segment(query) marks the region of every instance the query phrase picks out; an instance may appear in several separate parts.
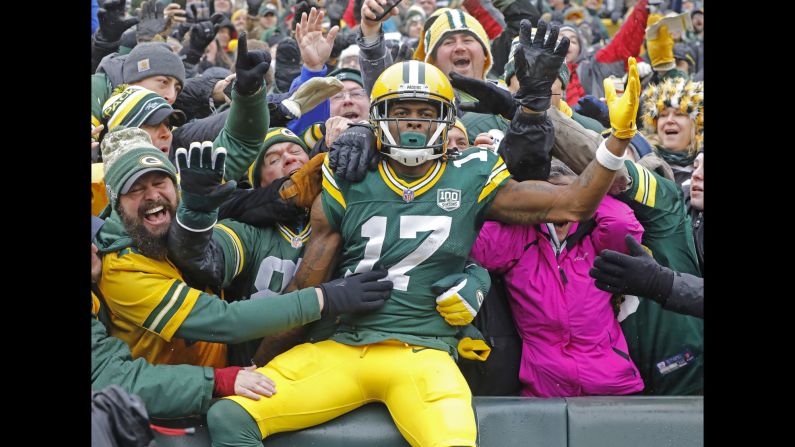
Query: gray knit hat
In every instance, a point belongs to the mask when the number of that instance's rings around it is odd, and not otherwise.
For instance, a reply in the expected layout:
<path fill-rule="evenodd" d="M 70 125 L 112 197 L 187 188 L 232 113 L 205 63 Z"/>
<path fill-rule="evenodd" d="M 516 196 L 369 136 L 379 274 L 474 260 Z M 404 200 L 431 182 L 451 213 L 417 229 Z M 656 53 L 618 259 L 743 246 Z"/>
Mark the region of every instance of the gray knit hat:
<path fill-rule="evenodd" d="M 104 164 L 104 179 L 110 204 L 116 209 L 120 195 L 127 193 L 137 179 L 147 173 L 154 171 L 161 171 L 170 176 L 176 187 L 177 183 L 177 171 L 175 167 L 168 159 L 167 155 L 152 145 L 150 137 L 144 130 L 137 128 L 125 128 L 120 126 L 107 133 L 101 144 L 101 148 Z"/>
<path fill-rule="evenodd" d="M 185 69 L 183 64 L 179 57 L 171 51 L 170 47 L 165 42 L 147 42 L 136 45 L 129 54 L 123 64 L 123 79 L 124 83 L 133 83 L 152 76 L 171 76 L 177 79 L 180 85 L 184 85 L 185 79 Z"/>

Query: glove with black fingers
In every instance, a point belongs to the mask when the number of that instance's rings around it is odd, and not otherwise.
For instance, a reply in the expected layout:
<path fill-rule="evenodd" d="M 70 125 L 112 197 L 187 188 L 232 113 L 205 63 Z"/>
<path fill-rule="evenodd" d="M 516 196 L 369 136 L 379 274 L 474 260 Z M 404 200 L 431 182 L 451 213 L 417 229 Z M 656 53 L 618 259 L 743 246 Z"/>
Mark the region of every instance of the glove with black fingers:
<path fill-rule="evenodd" d="M 119 41 L 123 32 L 138 23 L 139 19 L 135 17 L 124 19 L 126 0 L 106 0 L 102 6 L 98 11 L 97 16 L 99 23 L 99 28 L 97 32 L 97 38 L 106 42 L 114 42 Z"/>
<path fill-rule="evenodd" d="M 605 127 L 610 128 L 610 119 L 607 104 L 601 101 L 593 95 L 586 95 L 579 100 L 577 105 L 574 107 L 574 111 L 581 115 L 589 117 L 596 120 Z"/>
<path fill-rule="evenodd" d="M 547 22 L 539 20 L 535 36 L 531 40 L 532 26 L 528 20 L 522 20 L 520 27 L 520 45 L 514 55 L 516 74 L 520 87 L 514 98 L 523 106 L 537 112 L 543 112 L 549 108 L 551 101 L 551 86 L 559 74 L 560 68 L 565 59 L 569 46 L 569 40 L 564 36 L 556 48 L 559 26 L 552 26 L 545 43 L 544 39 L 547 29 Z"/>
<path fill-rule="evenodd" d="M 153 0 L 145 1 L 141 4 L 140 21 L 138 25 L 136 34 L 138 42 L 145 42 L 152 41 L 156 36 L 167 29 L 167 20 L 164 15 L 165 5 L 159 1 Z"/>
<path fill-rule="evenodd" d="M 353 275 L 324 283 L 318 286 L 322 290 L 324 298 L 324 305 L 321 315 L 336 315 L 349 313 L 370 312 L 381 308 L 390 296 L 393 286 L 393 282 L 388 280 L 382 281 L 377 281 L 387 276 L 387 270 L 377 270 Z"/>
<path fill-rule="evenodd" d="M 243 31 L 238 38 L 237 57 L 235 64 L 236 70 L 236 74 L 235 89 L 239 95 L 250 96 L 257 92 L 263 87 L 265 74 L 268 70 L 271 62 L 271 56 L 269 52 L 258 50 L 249 52 L 247 49 L 247 33 Z"/>
<path fill-rule="evenodd" d="M 187 48 L 185 62 L 196 65 L 203 55 L 208 45 L 212 42 L 224 19 L 223 13 L 215 13 L 210 20 L 202 21 L 193 24 L 190 29 L 190 37 L 189 44 Z"/>
<path fill-rule="evenodd" d="M 506 90 L 491 82 L 476 79 L 464 76 L 454 72 L 450 72 L 449 78 L 453 87 L 466 93 L 476 98 L 477 102 L 463 102 L 459 104 L 458 108 L 462 111 L 497 115 L 501 115 L 508 120 L 512 120 L 517 109 L 518 105 L 510 91 Z"/>
<path fill-rule="evenodd" d="M 186 10 L 186 17 L 188 23 L 194 23 L 210 19 L 209 12 L 209 7 L 203 4 L 193 3 L 188 6 Z"/>
<path fill-rule="evenodd" d="M 594 268 L 590 269 L 589 275 L 594 278 L 596 287 L 607 292 L 640 296 L 652 299 L 664 305 L 667 300 L 673 286 L 674 274 L 671 270 L 658 264 L 653 258 L 630 234 L 625 238 L 630 255 L 626 255 L 612 250 L 603 250 L 594 262 Z"/>
<path fill-rule="evenodd" d="M 375 170 L 380 159 L 376 146 L 373 127 L 367 124 L 357 124 L 350 124 L 348 129 L 341 133 L 329 150 L 329 166 L 336 176 L 354 182 L 359 182 L 364 178 L 368 170 Z"/>
<path fill-rule="evenodd" d="M 221 147 L 213 149 L 213 143 L 209 141 L 201 143 L 195 142 L 190 144 L 190 149 L 180 148 L 175 152 L 176 163 L 180 176 L 181 202 L 177 212 L 177 219 L 180 225 L 193 231 L 203 231 L 215 224 L 220 206 L 236 188 L 236 181 L 223 182 L 225 166 L 226 149 Z"/>

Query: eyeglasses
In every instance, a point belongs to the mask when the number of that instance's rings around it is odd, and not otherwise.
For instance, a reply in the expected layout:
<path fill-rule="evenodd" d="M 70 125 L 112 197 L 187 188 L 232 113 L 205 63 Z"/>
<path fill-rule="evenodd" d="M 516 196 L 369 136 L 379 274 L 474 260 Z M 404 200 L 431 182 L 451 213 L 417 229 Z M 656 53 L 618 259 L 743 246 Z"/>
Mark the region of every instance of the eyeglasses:
<path fill-rule="evenodd" d="M 367 92 L 363 89 L 359 89 L 348 92 L 341 92 L 331 97 L 331 99 L 336 100 L 341 100 L 345 99 L 346 95 L 349 95 L 351 99 L 357 100 L 358 99 L 362 99 L 367 97 Z"/>

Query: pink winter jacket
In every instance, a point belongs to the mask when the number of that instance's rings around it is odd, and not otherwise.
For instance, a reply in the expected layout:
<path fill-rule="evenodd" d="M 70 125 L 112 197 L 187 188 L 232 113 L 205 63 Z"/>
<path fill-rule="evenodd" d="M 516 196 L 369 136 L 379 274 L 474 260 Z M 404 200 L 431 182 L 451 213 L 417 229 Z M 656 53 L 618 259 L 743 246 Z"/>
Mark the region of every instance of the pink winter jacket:
<path fill-rule="evenodd" d="M 640 242 L 643 229 L 628 206 L 607 195 L 594 214 L 595 226 L 587 232 L 588 223 L 572 223 L 564 246 L 557 258 L 547 224 L 532 226 L 511 225 L 490 221 L 485 223 L 470 255 L 488 270 L 504 274 L 510 304 L 523 345 L 519 377 L 523 385 L 522 395 L 536 397 L 565 397 L 591 395 L 620 395 L 640 392 L 643 388 L 643 382 L 637 369 L 627 354 L 627 344 L 620 326 L 613 313 L 610 294 L 596 288 L 588 272 L 600 251 L 607 248 L 626 253 L 625 234 L 631 234 Z"/>

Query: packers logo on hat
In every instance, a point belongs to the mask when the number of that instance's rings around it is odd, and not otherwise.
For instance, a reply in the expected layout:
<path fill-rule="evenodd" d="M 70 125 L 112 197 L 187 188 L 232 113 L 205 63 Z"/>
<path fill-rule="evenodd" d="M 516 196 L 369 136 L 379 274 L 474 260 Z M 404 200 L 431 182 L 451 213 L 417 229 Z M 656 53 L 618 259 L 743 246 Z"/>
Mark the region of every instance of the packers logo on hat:
<path fill-rule="evenodd" d="M 139 163 L 145 166 L 162 166 L 163 162 L 159 159 L 155 157 L 151 156 L 143 156 L 139 161 Z"/>
<path fill-rule="evenodd" d="M 298 138 L 296 134 L 293 133 L 290 129 L 286 128 L 281 128 L 280 131 L 281 134 L 287 137 L 289 137 Z"/>

